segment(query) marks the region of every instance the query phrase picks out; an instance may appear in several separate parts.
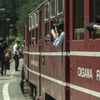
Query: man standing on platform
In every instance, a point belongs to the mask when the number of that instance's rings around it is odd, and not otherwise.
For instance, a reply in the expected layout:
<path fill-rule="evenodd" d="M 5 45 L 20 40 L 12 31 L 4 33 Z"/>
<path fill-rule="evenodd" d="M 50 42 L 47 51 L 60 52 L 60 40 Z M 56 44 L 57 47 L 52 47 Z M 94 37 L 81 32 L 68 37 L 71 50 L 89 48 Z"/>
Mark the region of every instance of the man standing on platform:
<path fill-rule="evenodd" d="M 18 58 L 20 53 L 19 48 L 20 41 L 18 39 L 16 43 L 13 47 L 13 53 L 14 57 L 13 55 L 15 62 L 15 71 L 18 71 L 19 63 L 19 58 Z"/>

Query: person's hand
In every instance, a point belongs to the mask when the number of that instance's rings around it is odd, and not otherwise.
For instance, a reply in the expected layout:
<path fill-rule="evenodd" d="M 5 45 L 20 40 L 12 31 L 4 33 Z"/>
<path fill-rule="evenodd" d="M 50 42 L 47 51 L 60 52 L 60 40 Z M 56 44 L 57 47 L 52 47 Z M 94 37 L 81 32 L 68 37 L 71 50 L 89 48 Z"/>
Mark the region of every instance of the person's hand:
<path fill-rule="evenodd" d="M 53 30 L 52 28 L 51 33 L 55 33 L 54 28 Z"/>
<path fill-rule="evenodd" d="M 51 32 L 54 38 L 56 38 L 56 34 L 53 28 L 51 31 Z"/>
<path fill-rule="evenodd" d="M 60 38 L 59 37 L 59 34 L 57 30 L 57 27 L 55 27 L 56 39 Z"/>

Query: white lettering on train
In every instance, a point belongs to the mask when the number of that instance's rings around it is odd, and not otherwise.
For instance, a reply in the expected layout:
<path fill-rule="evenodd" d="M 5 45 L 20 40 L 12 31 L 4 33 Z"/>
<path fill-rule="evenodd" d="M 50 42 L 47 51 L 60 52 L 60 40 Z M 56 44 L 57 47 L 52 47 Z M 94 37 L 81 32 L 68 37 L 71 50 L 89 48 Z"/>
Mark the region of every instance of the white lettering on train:
<path fill-rule="evenodd" d="M 78 76 L 81 77 L 88 78 L 91 79 L 89 78 L 93 79 L 92 69 L 84 68 L 78 67 L 77 72 Z"/>
<path fill-rule="evenodd" d="M 96 70 L 96 80 L 100 81 L 100 70 Z"/>
<path fill-rule="evenodd" d="M 33 55 L 33 60 L 31 60 L 31 65 L 39 67 L 38 66 L 38 61 L 36 61 L 35 62 L 34 57 Z"/>

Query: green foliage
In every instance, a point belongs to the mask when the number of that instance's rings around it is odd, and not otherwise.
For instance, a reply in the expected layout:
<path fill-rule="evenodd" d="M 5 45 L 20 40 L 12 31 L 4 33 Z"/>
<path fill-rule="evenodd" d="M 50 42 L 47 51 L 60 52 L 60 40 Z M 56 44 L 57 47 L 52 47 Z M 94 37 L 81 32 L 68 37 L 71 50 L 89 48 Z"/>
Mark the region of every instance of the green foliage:
<path fill-rule="evenodd" d="M 3 36 L 4 32 L 4 21 L 6 18 L 10 18 L 10 20 L 9 24 L 13 24 L 12 31 L 13 32 L 9 32 L 9 44 L 10 49 L 12 49 L 14 44 L 15 44 L 16 40 L 20 40 L 22 41 L 23 37 L 22 39 L 23 35 L 23 28 L 25 24 L 27 17 L 29 14 L 30 13 L 35 10 L 38 6 L 41 6 L 39 5 L 45 1 L 46 0 L 0 0 L 0 8 L 4 8 L 7 9 L 3 12 L 0 12 L 0 37 L 3 37 L 4 35 Z M 22 48 L 22 42 L 20 44 L 20 48 Z M 7 26 L 7 22 L 5 22 L 6 28 Z M 11 27 L 9 27 L 9 31 L 11 30 Z M 7 42 L 8 41 L 8 37 L 6 37 Z"/>

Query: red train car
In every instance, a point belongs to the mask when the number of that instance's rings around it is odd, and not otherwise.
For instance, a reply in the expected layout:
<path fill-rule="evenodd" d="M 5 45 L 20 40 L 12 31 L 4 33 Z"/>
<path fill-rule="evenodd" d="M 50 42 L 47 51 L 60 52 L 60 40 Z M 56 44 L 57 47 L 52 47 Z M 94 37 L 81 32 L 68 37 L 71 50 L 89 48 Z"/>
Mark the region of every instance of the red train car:
<path fill-rule="evenodd" d="M 98 30 L 94 32 L 90 32 L 86 29 L 86 25 L 90 22 L 95 22 L 100 23 L 100 9 L 99 11 L 100 5 L 100 0 L 47 0 L 44 2 L 36 9 L 28 15 L 26 23 L 24 28 L 23 35 L 23 39 L 25 40 L 24 47 L 24 66 L 26 78 L 30 83 L 31 91 L 34 100 L 71 100 L 99 100 L 100 98 L 100 45 L 99 47 L 100 39 L 100 31 Z M 51 34 L 52 24 L 56 22 L 59 18 L 60 21 L 60 19 L 64 20 L 64 29 L 65 35 L 63 45 L 63 49 L 61 50 L 57 50 L 53 45 L 54 40 Z M 47 34 L 49 34 L 50 38 L 49 42 L 44 41 Z M 35 44 L 31 39 L 33 36 L 35 39 Z"/>

